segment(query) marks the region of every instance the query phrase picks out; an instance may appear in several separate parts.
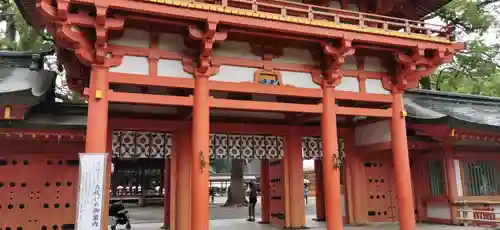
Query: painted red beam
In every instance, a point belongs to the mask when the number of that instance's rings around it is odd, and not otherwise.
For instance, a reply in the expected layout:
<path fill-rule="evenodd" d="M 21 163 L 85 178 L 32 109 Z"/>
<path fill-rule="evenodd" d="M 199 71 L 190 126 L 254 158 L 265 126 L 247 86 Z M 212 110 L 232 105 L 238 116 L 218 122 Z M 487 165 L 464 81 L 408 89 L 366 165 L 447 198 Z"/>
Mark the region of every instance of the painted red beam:
<path fill-rule="evenodd" d="M 363 116 L 374 117 L 392 117 L 392 110 L 391 108 L 387 109 L 377 109 L 365 108 L 347 107 L 337 106 L 336 109 L 336 114 L 339 115 Z"/>
<path fill-rule="evenodd" d="M 132 85 L 155 86 L 159 86 L 177 88 L 181 88 L 194 89 L 194 79 L 183 78 L 173 77 L 155 77 L 142 75 L 132 74 L 114 73 L 110 72 L 108 75 L 108 81 L 111 83 L 128 84 Z"/>
<path fill-rule="evenodd" d="M 211 107 L 216 108 L 222 109 L 241 110 L 269 111 L 278 112 L 288 112 L 311 113 L 321 113 L 321 105 L 317 104 L 316 105 L 302 104 L 283 103 L 275 102 L 251 101 L 247 101 L 226 99 L 220 99 L 210 98 L 209 102 Z"/>
<path fill-rule="evenodd" d="M 227 82 L 209 81 L 210 90 L 229 92 L 252 93 L 261 94 L 265 92 L 266 95 L 271 95 L 292 96 L 296 97 L 317 98 L 321 98 L 322 94 L 320 89 L 310 89 L 285 86 L 276 87 L 276 86 L 263 85 L 256 83 L 235 83 Z"/>
<path fill-rule="evenodd" d="M 193 106 L 193 99 L 191 96 L 187 97 L 179 96 L 171 96 L 161 95 L 145 94 L 131 93 L 115 92 L 111 90 L 108 93 L 108 97 L 110 102 L 126 103 L 137 104 L 160 105 L 184 106 Z"/>
<path fill-rule="evenodd" d="M 262 94 L 262 91 L 269 95 L 274 95 L 291 96 L 313 98 L 321 98 L 322 94 L 321 89 L 310 89 L 287 86 L 275 87 L 253 83 L 235 83 L 227 82 L 209 81 L 210 90 L 215 91 L 233 92 Z M 156 86 L 193 89 L 194 87 L 194 79 L 171 77 L 154 77 L 134 74 L 108 73 L 108 81 L 111 83 L 128 84 L 133 85 Z M 335 95 L 338 100 L 349 100 L 371 102 L 378 102 L 391 103 L 392 99 L 391 95 L 372 94 L 353 92 L 336 91 Z"/>

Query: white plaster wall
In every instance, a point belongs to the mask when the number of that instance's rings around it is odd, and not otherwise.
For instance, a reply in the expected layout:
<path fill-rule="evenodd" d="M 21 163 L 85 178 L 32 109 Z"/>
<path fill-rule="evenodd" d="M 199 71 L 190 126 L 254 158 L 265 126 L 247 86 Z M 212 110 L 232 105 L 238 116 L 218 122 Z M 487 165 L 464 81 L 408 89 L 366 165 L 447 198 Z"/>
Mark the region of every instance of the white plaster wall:
<path fill-rule="evenodd" d="M 315 65 L 316 63 L 313 59 L 311 53 L 306 49 L 288 48 L 284 48 L 283 52 L 283 56 L 277 58 L 272 61 L 274 61 L 284 63 L 304 64 Z"/>
<path fill-rule="evenodd" d="M 387 72 L 387 70 L 383 67 L 381 59 L 376 57 L 366 57 L 364 61 L 365 61 L 364 70 L 368 72 Z"/>
<path fill-rule="evenodd" d="M 335 89 L 340 91 L 359 92 L 360 92 L 359 83 L 359 81 L 357 77 L 344 76 L 343 78 L 342 76 L 342 81 Z"/>
<path fill-rule="evenodd" d="M 313 82 L 312 76 L 311 73 L 298 72 L 282 71 L 281 70 L 282 80 L 282 85 L 291 85 L 300 88 L 309 88 L 318 89 L 321 87 L 320 86 Z"/>
<path fill-rule="evenodd" d="M 244 67 L 237 66 L 221 65 L 219 72 L 215 75 L 210 78 L 210 80 L 216 81 L 229 82 L 254 82 L 254 74 L 257 69 L 256 68 Z"/>
<path fill-rule="evenodd" d="M 137 47 L 142 48 L 149 48 L 150 46 L 150 37 L 148 32 L 143 30 L 133 29 L 128 28 L 124 30 L 123 35 L 121 38 L 107 41 L 109 44 L 125 46 Z"/>
<path fill-rule="evenodd" d="M 220 45 L 215 49 L 214 50 L 214 56 L 218 56 L 231 57 L 248 59 L 255 60 L 261 60 L 262 58 L 253 54 L 250 47 L 249 43 L 245 42 L 227 41 L 220 43 Z"/>
<path fill-rule="evenodd" d="M 147 57 L 131 56 L 123 56 L 122 62 L 120 66 L 113 67 L 109 69 L 110 72 L 119 73 L 135 74 L 144 75 L 149 75 L 149 62 Z"/>
<path fill-rule="evenodd" d="M 158 47 L 159 49 L 173 52 L 182 52 L 187 49 L 189 49 L 185 46 L 184 42 L 184 38 L 182 34 L 165 33 L 161 33 L 158 37 Z"/>
<path fill-rule="evenodd" d="M 366 93 L 381 94 L 388 95 L 392 94 L 387 90 L 383 88 L 382 81 L 379 79 L 366 79 L 365 82 Z"/>
<path fill-rule="evenodd" d="M 181 78 L 192 78 L 192 75 L 184 71 L 182 62 L 177 60 L 172 60 L 160 59 L 158 62 L 158 76 L 174 77 Z"/>
<path fill-rule="evenodd" d="M 460 169 L 460 160 L 454 160 L 454 165 L 455 173 L 457 188 L 457 193 L 458 197 L 460 197 L 464 195 L 462 184 L 462 175 Z"/>
<path fill-rule="evenodd" d="M 345 62 L 343 66 L 343 69 L 354 70 L 358 70 L 357 63 L 355 56 L 351 55 L 345 57 Z"/>
<path fill-rule="evenodd" d="M 384 120 L 374 123 L 372 123 L 361 126 L 356 127 L 355 132 L 355 137 L 356 145 L 359 146 L 369 145 L 371 144 L 387 142 L 392 140 L 391 135 L 391 129 L 390 120 Z"/>
<path fill-rule="evenodd" d="M 449 204 L 427 204 L 427 214 L 428 218 L 445 219 L 451 219 L 451 213 Z"/>

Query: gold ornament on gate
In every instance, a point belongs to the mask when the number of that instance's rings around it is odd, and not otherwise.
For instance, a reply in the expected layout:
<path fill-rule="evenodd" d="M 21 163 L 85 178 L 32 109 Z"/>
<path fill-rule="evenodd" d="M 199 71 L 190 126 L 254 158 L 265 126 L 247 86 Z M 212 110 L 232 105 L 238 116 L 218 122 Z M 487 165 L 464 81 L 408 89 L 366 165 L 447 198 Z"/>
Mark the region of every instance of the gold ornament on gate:
<path fill-rule="evenodd" d="M 337 169 L 341 168 L 344 157 L 343 154 L 339 154 L 333 153 L 332 155 L 332 159 L 333 167 Z"/>
<path fill-rule="evenodd" d="M 205 168 L 206 163 L 204 158 L 203 151 L 200 151 L 200 168 L 203 173 L 203 169 Z"/>

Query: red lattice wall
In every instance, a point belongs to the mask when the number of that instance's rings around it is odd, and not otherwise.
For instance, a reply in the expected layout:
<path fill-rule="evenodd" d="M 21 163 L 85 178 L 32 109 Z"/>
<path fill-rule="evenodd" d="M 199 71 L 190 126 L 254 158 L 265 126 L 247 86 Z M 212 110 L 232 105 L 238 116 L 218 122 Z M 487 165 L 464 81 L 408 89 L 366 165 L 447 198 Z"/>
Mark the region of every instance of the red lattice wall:
<path fill-rule="evenodd" d="M 45 229 L 49 230 L 65 229 L 73 226 L 75 220 L 76 206 L 76 198 L 78 171 L 77 151 L 70 154 L 29 154 L 5 153 L 0 151 L 0 229 L 9 230 L 32 230 Z M 58 148 L 55 144 L 53 148 Z"/>
<path fill-rule="evenodd" d="M 270 223 L 277 226 L 285 227 L 285 209 L 284 205 L 285 199 L 284 173 L 283 161 L 281 160 L 271 160 L 269 163 L 269 169 L 270 201 Z"/>

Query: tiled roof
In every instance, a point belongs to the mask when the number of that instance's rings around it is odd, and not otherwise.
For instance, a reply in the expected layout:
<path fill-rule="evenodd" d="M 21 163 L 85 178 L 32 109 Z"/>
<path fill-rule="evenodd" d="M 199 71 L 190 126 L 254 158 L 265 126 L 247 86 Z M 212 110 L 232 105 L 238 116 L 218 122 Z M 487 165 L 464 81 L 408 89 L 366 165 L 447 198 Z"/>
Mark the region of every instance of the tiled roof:
<path fill-rule="evenodd" d="M 22 52 L 0 51 L 0 104 L 22 104 L 31 106 L 46 100 L 46 96 L 52 93 L 54 82 L 56 77 L 56 73 L 47 70 L 43 70 L 43 56 L 49 53 L 34 53 Z"/>

